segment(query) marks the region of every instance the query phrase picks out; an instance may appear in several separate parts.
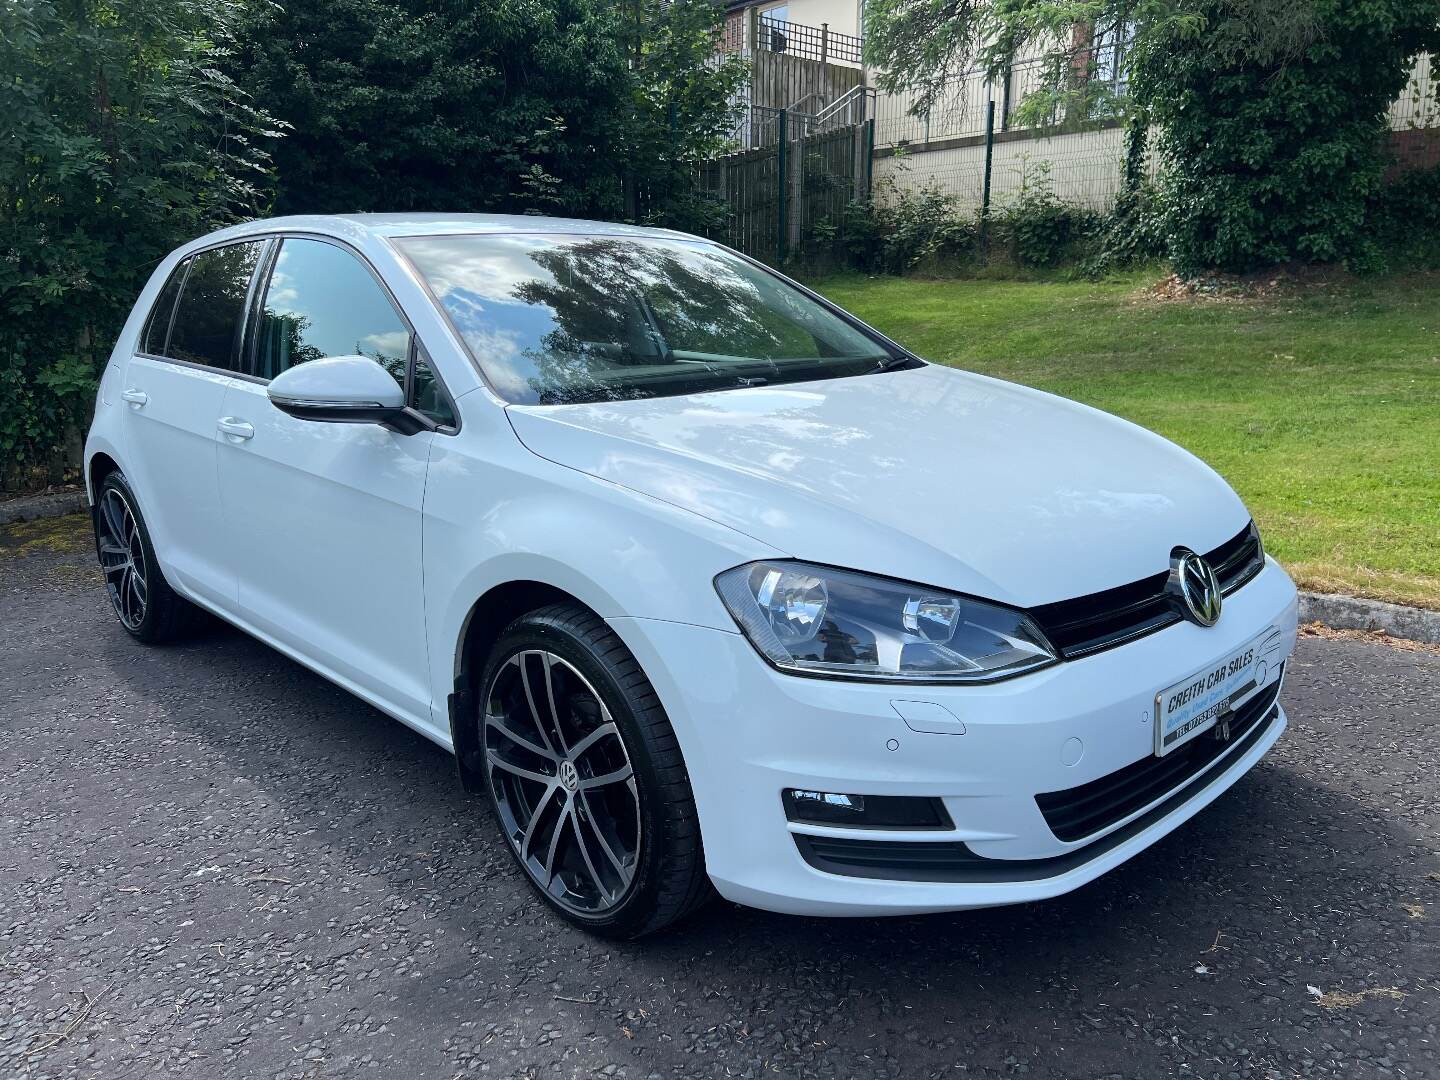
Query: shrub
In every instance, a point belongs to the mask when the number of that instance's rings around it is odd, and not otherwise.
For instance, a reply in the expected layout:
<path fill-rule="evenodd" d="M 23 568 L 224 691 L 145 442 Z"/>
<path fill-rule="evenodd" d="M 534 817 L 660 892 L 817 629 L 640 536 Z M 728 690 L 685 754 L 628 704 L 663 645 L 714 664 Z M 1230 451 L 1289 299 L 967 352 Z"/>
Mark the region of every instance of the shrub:
<path fill-rule="evenodd" d="M 1408 267 L 1440 269 L 1440 167 L 1431 170 L 1406 173 L 1385 187 L 1373 198 L 1368 214 L 1373 236 L 1383 261 Z"/>
<path fill-rule="evenodd" d="M 1094 239 L 1100 220 L 1099 215 L 1061 202 L 1053 190 L 1050 162 L 1026 163 L 1023 170 L 1021 192 L 997 216 L 1017 265 L 1033 268 L 1050 268 L 1079 255 L 1081 249 Z"/>
<path fill-rule="evenodd" d="M 1150 44 L 1136 59 L 1135 90 L 1161 128 L 1166 166 L 1163 210 L 1169 250 L 1178 271 L 1187 275 L 1212 268 L 1240 272 L 1288 261 L 1353 262 L 1369 258 L 1372 241 L 1366 226 L 1366 208 L 1377 197 L 1386 165 L 1383 143 L 1386 111 L 1405 84 L 1415 54 L 1440 45 L 1440 0 L 1318 0 L 1294 8 L 1308 20 L 1296 47 L 1267 59 L 1221 47 L 1204 34 Z M 1223 29 L 1232 13 L 1230 0 L 1202 0 L 1194 9 L 1205 25 Z"/>
<path fill-rule="evenodd" d="M 110 0 L 82 5 L 19 0 L 0 6 L 0 110 L 5 136 L 0 155 L 0 435 L 0 487 L 44 486 L 65 461 L 63 446 L 87 424 L 96 378 L 132 303 L 155 264 L 178 243 L 260 209 L 267 160 L 262 148 L 273 127 L 216 67 L 237 9 L 229 0 Z"/>

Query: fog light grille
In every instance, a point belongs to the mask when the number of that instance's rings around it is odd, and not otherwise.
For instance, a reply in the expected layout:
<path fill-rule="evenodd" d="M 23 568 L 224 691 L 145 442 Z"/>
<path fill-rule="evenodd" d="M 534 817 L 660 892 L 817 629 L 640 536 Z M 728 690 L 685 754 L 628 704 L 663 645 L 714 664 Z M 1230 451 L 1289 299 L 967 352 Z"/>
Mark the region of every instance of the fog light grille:
<path fill-rule="evenodd" d="M 787 789 L 782 793 L 787 819 L 795 823 L 877 829 L 953 829 L 953 824 L 941 800 L 937 798 L 843 794 L 801 789 Z"/>

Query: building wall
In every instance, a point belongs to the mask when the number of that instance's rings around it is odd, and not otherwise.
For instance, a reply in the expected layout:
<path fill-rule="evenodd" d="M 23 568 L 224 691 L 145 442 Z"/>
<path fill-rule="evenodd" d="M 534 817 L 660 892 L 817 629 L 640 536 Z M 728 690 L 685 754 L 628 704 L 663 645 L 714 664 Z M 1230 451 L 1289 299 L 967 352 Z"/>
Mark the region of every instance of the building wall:
<path fill-rule="evenodd" d="M 927 119 L 909 116 L 906 96 L 878 94 L 876 106 L 876 158 L 874 169 L 878 198 L 892 197 L 896 191 L 940 190 L 954 197 L 962 210 L 981 207 L 984 178 L 986 105 L 993 93 L 1000 111 L 1001 87 L 991 87 L 979 76 L 956 80 Z M 1042 174 L 1061 201 L 1097 210 L 1107 210 L 1122 187 L 1124 150 L 1124 131 L 1118 126 L 1040 137 L 1024 131 L 1006 130 L 1003 116 L 997 116 L 992 178 L 992 206 L 1001 206 Z M 1406 89 L 1390 110 L 1391 146 L 1396 158 L 1391 176 L 1412 170 L 1440 167 L 1440 60 L 1422 56 Z M 1012 101 L 1023 97 L 1023 84 L 1012 88 Z M 1158 156 L 1151 154 L 1150 172 L 1159 171 Z"/>
<path fill-rule="evenodd" d="M 817 27 L 828 22 L 830 31 L 858 36 L 860 32 L 860 10 L 861 0 L 789 0 L 787 5 L 789 21 Z"/>
<path fill-rule="evenodd" d="M 1100 211 L 1108 209 L 1121 189 L 1125 148 L 1124 129 L 1114 127 L 1103 130 L 1063 134 L 1045 138 L 1000 136 L 995 143 L 991 179 L 991 208 L 1001 209 L 1031 185 L 1046 184 L 1065 203 Z M 986 147 L 982 138 L 959 140 L 957 145 L 942 149 L 905 151 L 876 158 L 873 173 L 877 197 L 884 200 L 902 191 L 938 190 L 952 197 L 960 211 L 976 211 L 982 206 Z"/>

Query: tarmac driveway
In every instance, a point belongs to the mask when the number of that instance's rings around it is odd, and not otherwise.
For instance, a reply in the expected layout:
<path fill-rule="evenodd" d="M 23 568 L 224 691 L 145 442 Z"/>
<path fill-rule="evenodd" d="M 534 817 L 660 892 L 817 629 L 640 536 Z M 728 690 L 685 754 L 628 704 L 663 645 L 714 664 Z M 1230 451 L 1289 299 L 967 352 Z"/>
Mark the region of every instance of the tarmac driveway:
<path fill-rule="evenodd" d="M 594 941 L 551 918 L 514 871 L 483 803 L 460 793 L 449 757 L 427 742 L 257 642 L 222 627 L 181 648 L 135 646 L 109 616 L 82 516 L 13 527 L 0 535 L 0 1077 L 562 1076 L 1051 1077 L 1438 1077 L 1440 1065 L 1440 656 L 1358 640 L 1303 638 L 1285 695 L 1293 727 L 1266 762 L 1198 819 L 1104 879 L 1056 902 L 977 913 L 886 921 L 825 921 L 776 916 L 718 903 L 672 932 L 629 946 Z"/>

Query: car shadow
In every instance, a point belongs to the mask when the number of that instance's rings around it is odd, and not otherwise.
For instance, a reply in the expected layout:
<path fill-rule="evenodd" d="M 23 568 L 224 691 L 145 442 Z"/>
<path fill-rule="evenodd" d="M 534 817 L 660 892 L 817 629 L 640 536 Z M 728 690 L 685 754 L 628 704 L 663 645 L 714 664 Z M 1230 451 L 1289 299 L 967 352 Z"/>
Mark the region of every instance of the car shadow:
<path fill-rule="evenodd" d="M 178 740 L 193 740 L 294 824 L 285 844 L 299 846 L 298 862 L 359 883 L 354 890 L 417 905 L 460 946 L 438 961 L 427 978 L 396 986 L 396 1009 L 436 1027 L 463 1022 L 463 996 L 444 992 L 496 978 L 496 965 L 524 972 L 534 961 L 507 941 L 576 960 L 537 1007 L 568 1001 L 607 1003 L 625 987 L 665 986 L 663 1000 L 624 1022 L 625 1038 L 662 1039 L 664 1032 L 696 1020 L 717 999 L 763 1028 L 775 993 L 784 992 L 803 1037 L 860 1051 L 875 1032 L 911 1030 L 913 1016 L 944 1016 L 954 1038 L 1000 1032 L 1023 1041 L 1036 1018 L 1036 995 L 1044 995 L 1073 1037 L 1150 1038 L 1158 1000 L 1190 1000 L 1203 1017 L 1227 1012 L 1232 1029 L 1260 1034 L 1277 1009 L 1306 1006 L 1305 963 L 1327 963 L 1347 977 L 1342 958 L 1392 946 L 1398 899 L 1435 868 L 1433 857 L 1406 826 L 1311 772 L 1287 741 L 1203 813 L 1119 868 L 1068 895 L 1040 903 L 921 917 L 832 920 L 771 914 L 716 901 L 676 927 L 636 943 L 592 939 L 549 914 L 514 868 L 484 800 L 461 792 L 448 753 L 238 630 L 217 626 L 190 643 L 159 652 L 138 649 L 115 629 L 104 635 L 103 656 L 132 694 L 162 705 Z M 1408 975 L 1400 970 L 1365 974 L 1371 984 L 1403 983 Z M 929 1052 L 944 1061 L 944 1033 Z M 326 905 L 322 882 L 310 902 Z"/>

